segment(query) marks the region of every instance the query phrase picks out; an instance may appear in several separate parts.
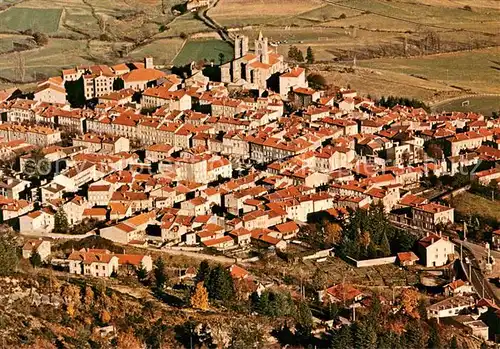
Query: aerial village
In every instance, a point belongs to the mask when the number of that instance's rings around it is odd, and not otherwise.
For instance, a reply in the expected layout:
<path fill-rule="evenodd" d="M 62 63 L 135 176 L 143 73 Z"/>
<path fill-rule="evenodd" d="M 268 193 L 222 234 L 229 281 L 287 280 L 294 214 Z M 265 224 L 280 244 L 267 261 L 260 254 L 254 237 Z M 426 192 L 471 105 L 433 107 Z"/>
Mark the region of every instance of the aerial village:
<path fill-rule="evenodd" d="M 233 61 L 221 65 L 219 80 L 204 75 L 204 68 L 192 63 L 188 74 L 178 75 L 156 68 L 153 58 L 114 65 L 76 66 L 39 84 L 29 96 L 16 89 L 0 91 L 0 157 L 2 174 L 0 184 L 0 219 L 23 238 L 22 256 L 28 260 L 36 253 L 44 264 L 81 277 L 110 278 L 128 267 L 152 270 L 155 257 L 162 253 L 187 256 L 205 256 L 207 260 L 233 260 L 227 267 L 233 278 L 248 280 L 259 293 L 280 285 L 276 278 L 252 275 L 252 265 L 267 258 L 284 258 L 291 263 L 311 262 L 320 265 L 339 258 L 348 262 L 353 270 L 388 265 L 416 274 L 425 273 L 420 283 L 438 290 L 426 308 L 428 318 L 450 319 L 469 336 L 482 341 L 492 341 L 491 325 L 480 319 L 481 314 L 492 311 L 500 320 L 499 289 L 487 280 L 499 272 L 495 263 L 500 247 L 500 227 L 494 225 L 483 240 L 468 238 L 472 223 L 458 221 L 449 200 L 458 192 L 474 187 L 498 193 L 500 174 L 500 120 L 473 113 L 447 112 L 437 113 L 398 104 L 389 108 L 343 85 L 320 88 L 309 83 L 307 69 L 287 63 L 283 56 L 272 51 L 262 33 L 250 48 L 248 37 L 236 37 Z M 369 306 L 372 295 L 364 286 L 342 282 L 322 285 L 313 295 L 318 301 L 336 303 L 348 310 L 348 315 L 328 321 L 315 318 L 315 326 L 341 326 L 355 320 L 357 309 Z M 137 253 L 117 253 L 104 249 L 80 248 L 63 255 L 53 252 L 57 241 L 87 239 L 95 235 Z M 66 87 L 83 80 L 83 106 L 72 107 L 75 93 Z M 366 232 L 363 219 L 396 229 L 396 235 L 374 230 Z M 182 270 L 178 280 L 195 279 L 196 267 Z M 399 233 L 411 236 L 415 244 L 399 244 Z M 304 295 L 303 286 L 290 286 L 295 293 Z M 398 308 L 396 301 L 383 298 L 382 303 Z M 413 286 L 401 284 L 402 290 Z"/>

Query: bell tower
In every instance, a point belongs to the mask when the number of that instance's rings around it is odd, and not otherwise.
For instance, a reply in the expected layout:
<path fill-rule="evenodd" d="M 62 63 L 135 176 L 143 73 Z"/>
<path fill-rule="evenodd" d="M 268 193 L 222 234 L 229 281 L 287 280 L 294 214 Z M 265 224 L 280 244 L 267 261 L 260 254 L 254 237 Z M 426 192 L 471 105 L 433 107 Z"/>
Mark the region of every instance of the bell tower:
<path fill-rule="evenodd" d="M 259 58 L 262 63 L 264 63 L 268 64 L 269 62 L 268 42 L 268 38 L 267 37 L 263 37 L 262 33 L 260 30 L 259 36 L 257 40 L 255 40 L 255 53 Z"/>

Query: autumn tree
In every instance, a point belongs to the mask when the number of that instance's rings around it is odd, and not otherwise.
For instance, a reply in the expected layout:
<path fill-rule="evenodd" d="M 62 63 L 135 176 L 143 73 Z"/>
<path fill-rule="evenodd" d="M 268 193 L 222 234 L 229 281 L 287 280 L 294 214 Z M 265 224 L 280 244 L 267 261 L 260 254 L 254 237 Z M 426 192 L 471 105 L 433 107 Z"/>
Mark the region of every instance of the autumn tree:
<path fill-rule="evenodd" d="M 107 310 L 103 309 L 101 312 L 100 319 L 103 324 L 108 324 L 111 320 L 111 316 L 109 312 Z"/>
<path fill-rule="evenodd" d="M 420 317 L 418 310 L 419 299 L 419 295 L 417 291 L 413 289 L 409 288 L 404 288 L 401 294 L 401 303 L 403 307 L 404 312 L 410 317 L 415 319 L 419 319 Z"/>
<path fill-rule="evenodd" d="M 336 223 L 327 222 L 324 224 L 325 234 L 325 242 L 329 242 L 335 245 L 336 244 L 340 242 L 342 237 L 342 229 L 340 225 Z"/>
<path fill-rule="evenodd" d="M 198 282 L 196 286 L 195 290 L 190 300 L 191 306 L 196 309 L 206 310 L 209 308 L 208 293 L 202 282 Z"/>
<path fill-rule="evenodd" d="M 117 339 L 117 348 L 126 349 L 131 349 L 142 348 L 143 346 L 142 344 L 137 338 L 134 334 L 132 330 L 127 331 L 129 332 L 120 333 L 118 334 Z"/>
<path fill-rule="evenodd" d="M 371 242 L 371 236 L 369 232 L 368 231 L 364 231 L 360 234 L 359 239 L 359 241 L 362 247 L 363 246 L 365 249 L 365 250 L 367 249 Z"/>

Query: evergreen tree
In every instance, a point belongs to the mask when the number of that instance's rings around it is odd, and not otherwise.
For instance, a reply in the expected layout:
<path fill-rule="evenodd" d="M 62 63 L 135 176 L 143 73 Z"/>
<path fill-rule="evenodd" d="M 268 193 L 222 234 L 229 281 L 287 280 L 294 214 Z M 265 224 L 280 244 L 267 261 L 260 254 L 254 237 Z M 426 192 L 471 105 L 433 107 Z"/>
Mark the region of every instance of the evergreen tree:
<path fill-rule="evenodd" d="M 312 342 L 311 333 L 313 324 L 312 315 L 311 311 L 308 305 L 304 302 L 300 302 L 297 307 L 297 310 L 295 315 L 296 325 L 296 336 L 298 341 L 303 344 L 307 345 Z"/>
<path fill-rule="evenodd" d="M 437 349 L 441 349 L 444 347 L 443 346 L 439 329 L 438 325 L 436 321 L 431 321 L 430 326 L 429 336 L 427 346 L 428 348 Z"/>
<path fill-rule="evenodd" d="M 389 241 L 387 237 L 386 233 L 383 233 L 380 248 L 381 252 L 384 257 L 390 256 L 391 254 L 391 250 Z"/>
<path fill-rule="evenodd" d="M 355 324 L 354 337 L 354 347 L 357 349 L 377 349 L 377 334 L 374 328 L 370 322 L 359 322 Z"/>
<path fill-rule="evenodd" d="M 39 253 L 35 251 L 35 252 L 32 253 L 29 259 L 31 264 L 34 268 L 37 268 L 42 266 L 42 261 L 41 257 Z"/>
<path fill-rule="evenodd" d="M 86 101 L 85 94 L 83 76 L 79 80 L 73 81 L 65 81 L 65 87 L 68 101 L 73 108 L 79 108 L 84 106 Z"/>
<path fill-rule="evenodd" d="M 141 262 L 140 266 L 136 269 L 136 274 L 139 282 L 143 283 L 147 278 L 148 276 L 148 272 L 147 270 Z"/>
<path fill-rule="evenodd" d="M 165 269 L 165 264 L 164 259 L 160 257 L 155 260 L 153 270 L 155 278 L 156 286 L 159 289 L 163 289 L 168 280 L 168 278 Z"/>
<path fill-rule="evenodd" d="M 54 216 L 54 227 L 53 231 L 56 233 L 68 233 L 69 229 L 69 224 L 68 219 L 66 213 L 62 207 L 57 210 Z"/>
<path fill-rule="evenodd" d="M 307 63 L 312 64 L 314 63 L 315 59 L 313 51 L 311 47 L 309 46 L 307 49 L 306 55 L 306 59 Z"/>
<path fill-rule="evenodd" d="M 330 348 L 333 349 L 346 349 L 353 348 L 353 341 L 351 327 L 349 326 L 342 326 L 339 330 L 334 332 L 331 343 Z"/>
<path fill-rule="evenodd" d="M 208 263 L 209 262 L 205 260 L 201 262 L 197 272 L 196 278 L 195 279 L 197 283 L 200 282 L 205 282 L 205 285 L 208 284 L 208 280 L 210 273 L 211 269 Z"/>
<path fill-rule="evenodd" d="M 405 344 L 408 349 L 420 349 L 425 346 L 424 333 L 420 321 L 416 320 L 413 320 L 406 325 L 405 336 Z"/>
<path fill-rule="evenodd" d="M 113 83 L 113 89 L 114 91 L 118 91 L 122 89 L 124 89 L 124 80 L 121 78 L 116 78 Z"/>
<path fill-rule="evenodd" d="M 207 289 L 209 293 L 210 298 L 213 299 L 220 300 L 225 302 L 231 300 L 234 296 L 235 293 L 234 288 L 234 283 L 229 271 L 219 264 L 215 268 L 210 271 L 209 278 L 206 284 Z"/>
<path fill-rule="evenodd" d="M 6 276 L 11 274 L 17 269 L 18 263 L 18 258 L 16 250 L 16 245 L 14 237 L 10 233 L 6 232 L 2 232 L 0 236 L 0 276 Z"/>
<path fill-rule="evenodd" d="M 456 336 L 453 336 L 450 343 L 450 349 L 459 349 L 460 347 L 457 340 Z"/>

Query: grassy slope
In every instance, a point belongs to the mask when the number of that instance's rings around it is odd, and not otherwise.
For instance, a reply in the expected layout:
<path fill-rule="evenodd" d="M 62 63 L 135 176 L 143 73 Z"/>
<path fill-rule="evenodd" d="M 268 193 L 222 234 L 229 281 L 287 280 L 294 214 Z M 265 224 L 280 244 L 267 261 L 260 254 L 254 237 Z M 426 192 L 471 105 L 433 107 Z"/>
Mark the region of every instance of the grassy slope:
<path fill-rule="evenodd" d="M 452 203 L 453 207 L 459 212 L 465 214 L 478 214 L 482 216 L 489 217 L 500 220 L 500 201 L 492 201 L 477 195 L 467 192 L 455 198 Z"/>

